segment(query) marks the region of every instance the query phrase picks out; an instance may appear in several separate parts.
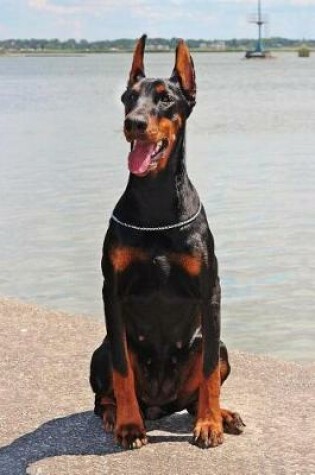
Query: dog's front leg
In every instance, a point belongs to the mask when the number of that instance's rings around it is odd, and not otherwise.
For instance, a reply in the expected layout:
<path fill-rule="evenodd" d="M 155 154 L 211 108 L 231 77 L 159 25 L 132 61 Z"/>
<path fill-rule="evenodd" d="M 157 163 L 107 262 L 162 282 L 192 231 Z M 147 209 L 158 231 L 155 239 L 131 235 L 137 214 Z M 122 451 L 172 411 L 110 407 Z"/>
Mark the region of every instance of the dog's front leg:
<path fill-rule="evenodd" d="M 196 423 L 194 430 L 194 444 L 202 448 L 215 447 L 223 442 L 223 432 L 222 419 L 220 407 L 220 388 L 221 384 L 219 354 L 220 338 L 220 285 L 218 280 L 213 290 L 212 296 L 204 301 L 202 305 L 202 335 L 203 340 L 202 353 L 202 376 L 199 390 L 199 394 Z"/>
<path fill-rule="evenodd" d="M 103 293 L 107 331 L 108 336 L 110 343 L 113 366 L 113 386 L 117 407 L 115 431 L 115 436 L 118 443 L 125 449 L 132 449 L 139 448 L 146 444 L 147 440 L 143 420 L 140 411 L 136 395 L 135 388 L 134 374 L 126 338 L 125 326 L 121 312 L 121 306 L 119 301 L 112 288 L 104 284 Z"/>

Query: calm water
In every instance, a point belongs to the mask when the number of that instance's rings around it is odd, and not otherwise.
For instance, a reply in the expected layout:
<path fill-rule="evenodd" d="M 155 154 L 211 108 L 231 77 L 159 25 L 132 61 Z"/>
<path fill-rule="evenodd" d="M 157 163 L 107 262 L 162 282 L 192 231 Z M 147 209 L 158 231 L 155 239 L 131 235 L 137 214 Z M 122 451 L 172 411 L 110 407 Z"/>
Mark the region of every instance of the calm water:
<path fill-rule="evenodd" d="M 272 61 L 242 61 L 239 54 L 194 54 L 198 84 L 198 104 L 189 121 L 187 144 L 189 172 L 201 195 L 215 239 L 223 288 L 223 338 L 230 347 L 271 354 L 283 358 L 304 361 L 314 360 L 314 240 L 315 54 L 304 60 L 293 54 L 282 54 Z M 102 317 L 100 259 L 102 241 L 113 206 L 124 188 L 127 178 L 126 160 L 128 148 L 122 135 L 122 107 L 119 100 L 131 62 L 130 55 L 107 55 L 66 58 L 0 58 L 0 141 L 1 145 L 0 234 L 0 293 L 72 312 Z M 173 55 L 161 54 L 146 56 L 147 74 L 169 76 L 173 65 Z"/>

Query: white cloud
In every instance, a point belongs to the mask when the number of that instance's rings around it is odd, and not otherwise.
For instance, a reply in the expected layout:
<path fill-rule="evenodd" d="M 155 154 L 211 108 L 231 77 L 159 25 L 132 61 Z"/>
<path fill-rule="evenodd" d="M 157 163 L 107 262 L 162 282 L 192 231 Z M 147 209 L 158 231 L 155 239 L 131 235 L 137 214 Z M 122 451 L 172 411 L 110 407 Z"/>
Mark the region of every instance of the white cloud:
<path fill-rule="evenodd" d="M 194 2 L 186 0 L 172 0 L 156 2 L 152 0 L 57 0 L 27 0 L 28 6 L 35 9 L 59 15 L 87 13 L 95 14 L 110 10 L 119 12 L 124 8 L 128 9 L 131 13 L 138 14 L 142 16 L 147 15 L 150 17 L 160 18 L 165 17 L 166 10 L 168 19 L 173 14 L 176 16 L 186 16 L 190 14 L 198 14 L 198 6 L 200 7 L 201 19 L 207 8 L 216 8 L 219 4 L 230 5 L 240 4 L 257 5 L 257 0 L 214 0 L 207 2 L 204 0 L 195 0 Z M 263 0 L 263 7 L 271 6 L 293 6 L 298 7 L 315 6 L 315 0 L 277 0 L 276 5 L 274 0 Z M 180 8 L 181 6 L 186 8 Z"/>
<path fill-rule="evenodd" d="M 262 7 L 265 7 L 266 5 L 271 6 L 277 7 L 282 6 L 302 6 L 300 7 L 307 6 L 315 6 L 315 0 L 277 0 L 277 2 L 274 1 L 276 0 L 262 0 Z M 217 0 L 217 3 L 226 4 L 242 4 L 257 5 L 257 0 Z"/>
<path fill-rule="evenodd" d="M 247 22 L 249 16 L 255 14 L 257 7 L 257 0 L 158 0 L 94 0 L 10 0 L 10 2 L 24 3 L 34 13 L 42 13 L 43 23 L 51 21 L 56 23 L 60 20 L 68 21 L 69 28 L 59 29 L 61 35 L 67 35 L 68 31 L 75 31 L 76 37 L 80 34 L 88 38 L 97 38 L 105 36 L 111 38 L 119 36 L 124 37 L 133 37 L 144 30 L 151 36 L 160 36 L 169 37 L 173 36 L 197 38 L 217 37 L 221 38 L 248 36 L 254 34 L 254 30 Z M 311 17 L 315 4 L 315 0 L 262 0 L 263 12 L 264 16 L 271 21 L 272 29 L 271 35 L 297 37 L 302 36 L 313 37 L 313 27 L 308 25 L 314 21 Z M 0 0 L 4 2 L 8 3 L 8 0 Z M 77 20 L 82 23 L 73 23 Z M 305 17 L 308 21 L 301 20 Z"/>
<path fill-rule="evenodd" d="M 315 0 L 289 0 L 289 4 L 295 6 L 315 6 Z"/>
<path fill-rule="evenodd" d="M 72 1 L 44 0 L 28 0 L 28 6 L 35 9 L 59 15 L 87 13 L 97 13 L 101 10 L 105 11 L 108 10 L 122 10 L 120 8 L 137 6 L 141 4 L 145 4 L 145 0 L 121 0 L 118 2 L 114 0 L 76 0 Z"/>
<path fill-rule="evenodd" d="M 84 9 L 82 5 L 78 4 L 68 5 L 57 3 L 52 2 L 48 0 L 28 0 L 28 6 L 34 9 L 51 13 L 59 15 L 81 13 Z"/>
<path fill-rule="evenodd" d="M 85 15 L 100 16 L 108 12 L 118 15 L 123 9 L 127 10 L 131 17 L 144 20 L 153 26 L 157 26 L 159 22 L 169 23 L 172 22 L 182 22 L 189 21 L 195 23 L 206 24 L 210 24 L 215 21 L 216 16 L 203 8 L 197 9 L 189 8 L 190 0 L 169 0 L 166 2 L 162 0 L 160 4 L 152 0 L 112 0 L 28 0 L 28 6 L 34 10 L 53 14 L 60 17 L 65 17 Z M 186 4 L 185 8 L 179 8 L 182 4 Z M 200 0 L 195 0 L 197 4 Z"/>

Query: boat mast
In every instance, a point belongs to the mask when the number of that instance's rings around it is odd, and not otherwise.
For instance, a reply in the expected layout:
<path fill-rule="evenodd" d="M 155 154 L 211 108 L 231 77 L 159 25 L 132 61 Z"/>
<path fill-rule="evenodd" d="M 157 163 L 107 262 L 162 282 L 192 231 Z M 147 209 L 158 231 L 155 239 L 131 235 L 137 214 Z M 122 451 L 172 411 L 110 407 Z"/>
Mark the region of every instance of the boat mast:
<path fill-rule="evenodd" d="M 267 23 L 267 18 L 263 17 L 261 4 L 261 0 L 257 0 L 257 13 L 250 17 L 250 23 L 256 24 L 258 27 L 258 37 L 255 50 L 246 51 L 245 58 L 262 58 L 271 57 L 270 51 L 265 51 L 263 46 L 262 29 L 263 25 Z"/>
<path fill-rule="evenodd" d="M 261 6 L 261 0 L 258 0 L 258 15 L 257 22 L 259 33 L 258 41 L 256 51 L 261 52 L 262 52 L 262 26 L 264 23 L 263 19 L 262 21 Z"/>

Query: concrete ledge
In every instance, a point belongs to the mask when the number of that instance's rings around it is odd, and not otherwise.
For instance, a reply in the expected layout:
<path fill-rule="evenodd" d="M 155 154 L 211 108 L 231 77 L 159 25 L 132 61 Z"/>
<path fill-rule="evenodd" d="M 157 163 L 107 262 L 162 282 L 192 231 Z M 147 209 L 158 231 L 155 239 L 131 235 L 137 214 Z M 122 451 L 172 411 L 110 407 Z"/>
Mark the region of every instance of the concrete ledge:
<path fill-rule="evenodd" d="M 103 323 L 95 320 L 46 310 L 35 306 L 2 299 L 0 303 L 0 443 L 0 475 L 105 475 L 128 474 L 232 475 L 295 474 L 308 475 L 315 474 L 314 448 L 315 444 L 314 417 L 315 410 L 314 367 L 307 367 L 243 353 L 232 353 L 232 373 L 223 389 L 223 406 L 239 411 L 247 426 L 242 436 L 226 435 L 224 444 L 220 447 L 203 451 L 189 444 L 193 420 L 186 414 L 177 414 L 148 425 L 150 444 L 139 451 L 125 452 L 116 447 L 111 437 L 102 431 L 100 420 L 91 413 L 93 398 L 88 385 L 89 359 L 94 348 L 100 343 L 104 333 Z"/>

